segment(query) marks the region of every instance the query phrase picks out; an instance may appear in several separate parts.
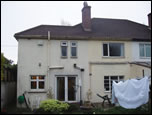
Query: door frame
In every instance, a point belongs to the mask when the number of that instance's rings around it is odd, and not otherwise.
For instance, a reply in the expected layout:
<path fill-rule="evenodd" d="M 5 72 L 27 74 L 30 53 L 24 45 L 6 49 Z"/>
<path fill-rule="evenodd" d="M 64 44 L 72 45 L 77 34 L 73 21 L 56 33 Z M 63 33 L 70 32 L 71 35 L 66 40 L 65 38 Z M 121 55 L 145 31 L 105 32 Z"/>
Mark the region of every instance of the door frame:
<path fill-rule="evenodd" d="M 74 101 L 69 101 L 68 98 L 68 77 L 75 77 L 76 82 L 75 80 L 76 84 L 76 86 L 78 86 L 78 75 L 73 75 L 69 74 L 71 75 L 55 75 L 55 99 L 57 99 L 57 78 L 60 77 L 64 77 L 65 79 L 64 83 L 65 81 L 65 101 L 62 102 L 66 102 L 73 103 L 75 102 L 79 102 L 78 97 L 79 92 L 80 94 L 80 87 L 77 87 L 77 89 L 75 96 L 76 94 L 76 96 Z"/>

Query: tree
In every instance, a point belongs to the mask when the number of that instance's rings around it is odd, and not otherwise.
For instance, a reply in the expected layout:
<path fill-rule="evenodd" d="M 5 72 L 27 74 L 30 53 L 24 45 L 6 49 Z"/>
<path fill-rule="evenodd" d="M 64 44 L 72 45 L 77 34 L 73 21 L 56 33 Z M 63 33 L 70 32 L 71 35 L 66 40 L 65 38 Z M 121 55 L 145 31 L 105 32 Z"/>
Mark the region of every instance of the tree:
<path fill-rule="evenodd" d="M 1 80 L 5 79 L 4 78 L 4 73 L 3 75 L 4 67 L 5 59 L 3 53 L 1 53 Z"/>
<path fill-rule="evenodd" d="M 16 78 L 17 74 L 17 64 L 13 64 L 13 61 L 8 59 L 6 57 L 5 58 L 3 53 L 2 52 L 1 55 L 1 80 L 4 80 L 5 75 L 6 77 L 8 76 L 4 74 L 4 71 L 8 71 L 8 69 L 10 73 L 11 71 L 11 77 L 15 77 Z M 16 79 L 15 79 L 15 80 L 16 80 Z"/>

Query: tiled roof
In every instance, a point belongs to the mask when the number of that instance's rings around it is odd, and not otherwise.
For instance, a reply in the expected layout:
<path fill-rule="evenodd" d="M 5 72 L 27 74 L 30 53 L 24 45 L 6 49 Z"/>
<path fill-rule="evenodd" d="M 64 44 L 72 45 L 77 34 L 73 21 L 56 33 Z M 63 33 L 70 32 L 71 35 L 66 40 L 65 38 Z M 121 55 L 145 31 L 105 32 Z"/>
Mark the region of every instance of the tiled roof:
<path fill-rule="evenodd" d="M 91 18 L 91 22 L 92 28 L 91 26 L 92 31 L 88 32 L 84 31 L 82 27 L 81 23 L 77 25 L 73 26 L 63 26 L 45 25 L 41 25 L 24 31 L 17 33 L 14 35 L 16 39 L 23 38 L 45 38 L 43 39 L 47 38 L 48 34 L 48 31 L 50 31 L 51 39 L 94 39 L 119 40 L 140 40 L 151 41 L 151 30 L 146 26 L 132 21 L 120 19 L 115 19 L 97 18 L 93 18 L 92 20 Z"/>

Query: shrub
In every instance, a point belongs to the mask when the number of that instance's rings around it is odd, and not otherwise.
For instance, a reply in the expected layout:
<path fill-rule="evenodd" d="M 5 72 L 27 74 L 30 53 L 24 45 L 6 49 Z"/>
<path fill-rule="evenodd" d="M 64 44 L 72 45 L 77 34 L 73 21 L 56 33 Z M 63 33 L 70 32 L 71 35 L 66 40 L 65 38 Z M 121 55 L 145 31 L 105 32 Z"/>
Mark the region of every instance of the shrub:
<path fill-rule="evenodd" d="M 45 112 L 49 113 L 60 114 L 66 111 L 67 109 L 68 111 L 69 105 L 67 103 L 61 102 L 57 100 L 51 99 L 47 100 L 45 100 L 41 102 L 40 106 L 41 107 L 39 108 Z"/>

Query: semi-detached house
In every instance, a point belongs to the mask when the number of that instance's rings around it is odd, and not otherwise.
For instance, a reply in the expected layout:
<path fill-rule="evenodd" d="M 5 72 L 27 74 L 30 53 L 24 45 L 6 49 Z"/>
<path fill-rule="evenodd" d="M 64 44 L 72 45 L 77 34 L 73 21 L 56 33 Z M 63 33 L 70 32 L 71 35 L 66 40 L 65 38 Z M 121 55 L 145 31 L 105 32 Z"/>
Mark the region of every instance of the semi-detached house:
<path fill-rule="evenodd" d="M 17 33 L 14 35 L 18 43 L 18 67 L 17 90 L 17 97 L 26 93 L 26 97 L 31 108 L 38 107 L 41 100 L 47 99 L 50 90 L 52 95 L 53 93 L 53 98 L 61 101 L 65 101 L 70 103 L 81 102 L 87 101 L 89 99 L 92 103 L 101 102 L 101 100 L 96 94 L 106 95 L 111 96 L 111 92 L 112 80 L 118 81 L 125 80 L 132 78 L 147 76 L 151 76 L 151 12 L 148 16 L 149 22 L 149 26 L 148 26 L 124 19 L 91 18 L 91 7 L 84 1 L 84 6 L 82 10 L 82 22 L 74 26 L 42 25 Z"/>

